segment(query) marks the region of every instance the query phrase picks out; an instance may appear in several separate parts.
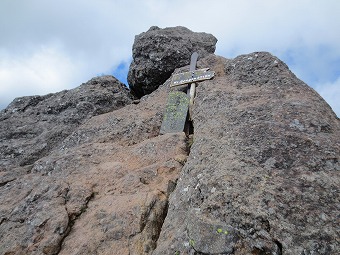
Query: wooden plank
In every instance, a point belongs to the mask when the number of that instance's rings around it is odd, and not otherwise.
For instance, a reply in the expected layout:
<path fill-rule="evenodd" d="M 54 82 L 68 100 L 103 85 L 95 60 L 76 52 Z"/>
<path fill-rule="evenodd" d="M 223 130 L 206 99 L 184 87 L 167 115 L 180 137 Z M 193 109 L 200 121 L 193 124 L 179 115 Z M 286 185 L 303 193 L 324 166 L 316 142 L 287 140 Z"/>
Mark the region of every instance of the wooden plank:
<path fill-rule="evenodd" d="M 181 132 L 184 131 L 187 116 L 189 101 L 189 99 L 185 92 L 178 91 L 174 91 L 169 93 L 168 99 L 165 112 L 163 119 L 162 125 L 160 130 L 160 134 L 171 133 Z"/>
<path fill-rule="evenodd" d="M 193 71 L 197 68 L 196 67 L 198 57 L 198 53 L 197 52 L 193 52 L 191 56 L 190 67 L 191 68 L 188 70 Z"/>
<path fill-rule="evenodd" d="M 192 120 L 192 110 L 194 101 L 196 84 L 194 83 L 189 83 L 187 86 L 187 94 L 189 98 L 188 117 L 189 120 Z M 189 71 L 191 72 L 191 77 L 193 77 L 195 73 L 196 66 L 197 64 L 198 54 L 199 53 L 195 52 L 191 55 L 191 59 Z"/>

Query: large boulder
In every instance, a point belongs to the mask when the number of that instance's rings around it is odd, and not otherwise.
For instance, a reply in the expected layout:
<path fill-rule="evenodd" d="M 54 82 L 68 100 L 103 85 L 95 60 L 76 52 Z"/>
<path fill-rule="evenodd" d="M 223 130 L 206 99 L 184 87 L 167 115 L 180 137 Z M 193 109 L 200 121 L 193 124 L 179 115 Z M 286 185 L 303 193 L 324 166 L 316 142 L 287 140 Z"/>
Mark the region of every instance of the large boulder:
<path fill-rule="evenodd" d="M 161 28 L 154 26 L 147 31 L 136 36 L 133 46 L 133 60 L 130 66 L 128 77 L 128 82 L 131 89 L 134 94 L 139 97 L 152 92 L 167 80 L 175 69 L 190 64 L 190 57 L 193 52 L 198 52 L 200 59 L 215 52 L 215 48 L 217 40 L 213 35 L 205 33 L 197 33 L 180 26 L 161 29 Z"/>

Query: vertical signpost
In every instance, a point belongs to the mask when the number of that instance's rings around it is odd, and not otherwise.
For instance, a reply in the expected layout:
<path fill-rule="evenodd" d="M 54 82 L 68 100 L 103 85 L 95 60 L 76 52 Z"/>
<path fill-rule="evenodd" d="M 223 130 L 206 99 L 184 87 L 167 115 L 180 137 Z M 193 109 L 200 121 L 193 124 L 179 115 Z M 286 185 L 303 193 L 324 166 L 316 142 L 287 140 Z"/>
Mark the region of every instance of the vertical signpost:
<path fill-rule="evenodd" d="M 214 72 L 208 70 L 208 68 L 196 70 L 196 65 L 198 57 L 198 53 L 194 52 L 191 56 L 190 68 L 189 72 L 186 72 L 173 75 L 170 87 L 172 90 L 169 94 L 164 116 L 160 131 L 160 134 L 181 132 L 184 131 L 185 126 L 187 119 L 188 109 L 189 111 L 189 119 L 191 119 L 191 112 L 194 101 L 196 84 L 194 83 L 201 81 L 210 79 L 214 76 Z M 174 90 L 175 87 L 184 85 L 187 84 L 187 93 L 180 91 Z"/>
<path fill-rule="evenodd" d="M 187 93 L 190 99 L 189 100 L 189 118 L 191 121 L 192 112 L 192 108 L 194 100 L 195 95 L 195 91 L 196 85 L 193 81 L 193 83 L 189 83 L 188 86 Z M 198 53 L 196 52 L 194 52 L 191 56 L 190 68 L 189 71 L 192 72 L 192 78 L 194 75 L 194 70 L 195 72 L 198 57 Z"/>

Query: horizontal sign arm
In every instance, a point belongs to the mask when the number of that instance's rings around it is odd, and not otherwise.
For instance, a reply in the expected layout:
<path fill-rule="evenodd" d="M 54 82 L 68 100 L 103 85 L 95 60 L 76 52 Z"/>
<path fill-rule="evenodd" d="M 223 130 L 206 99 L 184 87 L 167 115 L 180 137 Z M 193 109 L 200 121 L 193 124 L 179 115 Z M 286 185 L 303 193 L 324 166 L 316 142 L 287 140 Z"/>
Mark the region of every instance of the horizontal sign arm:
<path fill-rule="evenodd" d="M 215 72 L 211 71 L 207 71 L 207 69 L 201 69 L 199 70 L 194 71 L 190 72 L 186 72 L 177 74 L 174 74 L 171 82 L 170 87 L 173 87 L 191 83 L 201 81 L 210 79 L 214 77 Z"/>

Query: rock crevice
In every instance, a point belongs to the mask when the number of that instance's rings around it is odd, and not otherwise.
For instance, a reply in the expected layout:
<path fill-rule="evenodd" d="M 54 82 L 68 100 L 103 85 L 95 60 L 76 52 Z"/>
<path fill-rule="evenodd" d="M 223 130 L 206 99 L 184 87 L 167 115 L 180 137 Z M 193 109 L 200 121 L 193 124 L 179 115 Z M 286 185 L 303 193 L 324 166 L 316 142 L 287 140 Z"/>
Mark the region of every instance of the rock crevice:
<path fill-rule="evenodd" d="M 68 195 L 69 187 L 65 196 L 65 209 L 68 215 L 68 224 L 65 231 L 63 231 L 62 236 L 63 234 L 62 238 L 59 243 L 59 247 L 56 252 L 58 252 L 55 254 L 60 254 L 60 252 L 63 246 L 64 241 L 72 231 L 72 228 L 76 221 L 76 220 L 80 218 L 83 213 L 85 213 L 88 207 L 88 204 L 92 201 L 90 200 L 94 199 L 95 194 L 93 191 L 85 198 L 84 202 L 79 211 L 75 212 L 70 212 L 67 206 L 68 199 Z"/>

